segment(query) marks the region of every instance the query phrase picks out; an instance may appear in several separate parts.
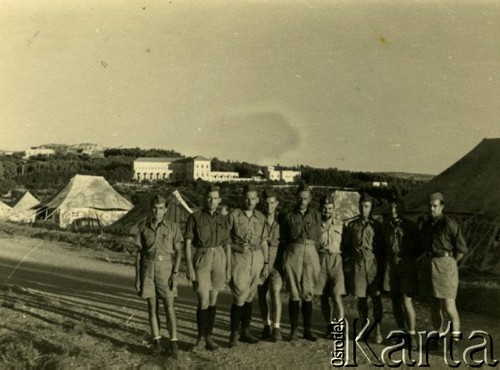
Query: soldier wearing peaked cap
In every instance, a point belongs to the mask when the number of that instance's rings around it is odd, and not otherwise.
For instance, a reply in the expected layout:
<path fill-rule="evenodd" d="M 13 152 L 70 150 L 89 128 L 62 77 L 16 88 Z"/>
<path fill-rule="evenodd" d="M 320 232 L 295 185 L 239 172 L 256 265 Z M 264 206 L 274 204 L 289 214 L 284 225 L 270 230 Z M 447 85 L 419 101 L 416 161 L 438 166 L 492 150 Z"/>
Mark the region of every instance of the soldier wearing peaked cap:
<path fill-rule="evenodd" d="M 332 331 L 330 325 L 333 317 L 340 321 L 344 316 L 344 308 L 342 300 L 342 296 L 346 293 L 345 288 L 343 267 L 341 251 L 341 245 L 343 229 L 343 222 L 339 219 L 338 211 L 335 207 L 333 196 L 328 195 L 321 198 L 320 202 L 321 212 L 321 235 L 318 252 L 319 252 L 321 268 L 319 285 L 323 288 L 321 299 L 321 305 L 323 316 L 327 324 L 327 331 L 326 337 L 329 338 Z M 334 308 L 332 318 L 332 309 L 330 299 L 332 299 Z"/>
<path fill-rule="evenodd" d="M 195 347 L 195 351 L 204 347 L 209 350 L 215 350 L 219 347 L 213 339 L 212 335 L 217 309 L 218 292 L 224 288 L 230 276 L 230 266 L 229 262 L 230 254 L 229 249 L 226 245 L 228 241 L 228 235 L 226 219 L 218 210 L 221 199 L 218 187 L 211 185 L 206 191 L 203 209 L 190 215 L 187 221 L 185 236 L 186 243 L 185 247 L 187 266 L 187 275 L 198 295 L 198 307 L 196 316 L 198 329 L 198 339 Z"/>
<path fill-rule="evenodd" d="M 422 260 L 421 283 L 421 292 L 425 295 L 431 294 L 434 299 L 431 311 L 431 317 L 435 329 L 441 332 L 445 331 L 443 318 L 443 314 L 447 313 L 451 319 L 452 325 L 452 336 L 456 341 L 461 338 L 459 315 L 455 303 L 458 287 L 458 269 L 457 264 L 468 250 L 460 228 L 457 222 L 444 214 L 445 201 L 443 196 L 440 192 L 429 195 L 429 204 L 430 218 L 423 223 L 422 229 L 423 246 L 427 256 Z"/>
<path fill-rule="evenodd" d="M 278 249 L 280 242 L 280 225 L 278 219 L 279 216 L 277 210 L 279 203 L 277 195 L 274 189 L 268 188 L 263 193 L 266 221 L 264 225 L 265 229 L 266 240 L 269 252 L 269 275 L 258 289 L 258 294 L 259 306 L 262 318 L 265 324 L 261 337 L 263 339 L 269 339 L 275 342 L 282 340 L 280 329 L 280 325 L 282 309 L 281 294 L 280 296 L 282 286 L 281 265 L 282 264 L 281 257 L 278 253 Z"/>
<path fill-rule="evenodd" d="M 311 189 L 302 183 L 297 190 L 297 206 L 286 215 L 282 225 L 281 238 L 284 246 L 283 265 L 285 271 L 287 286 L 290 293 L 289 312 L 291 329 L 290 340 L 294 342 L 298 337 L 298 323 L 300 311 L 300 301 L 302 301 L 302 310 L 304 333 L 304 338 L 311 341 L 317 341 L 316 337 L 312 330 L 312 317 L 313 309 L 312 302 L 313 296 L 322 294 L 318 288 L 320 269 L 320 264 L 317 250 L 321 235 L 321 214 L 315 210 L 310 209 L 309 205 L 312 199 Z"/>
<path fill-rule="evenodd" d="M 231 333 L 229 341 L 230 347 L 238 346 L 238 340 L 246 343 L 253 344 L 259 341 L 250 332 L 250 326 L 252 314 L 252 302 L 257 290 L 259 283 L 267 278 L 269 261 L 267 237 L 265 227 L 266 217 L 255 208 L 259 201 L 258 191 L 254 185 L 250 184 L 243 188 L 243 207 L 232 211 L 228 217 L 228 226 L 230 234 L 230 247 L 231 275 L 230 286 L 233 298 L 233 303 L 231 309 Z M 238 337 L 241 325 L 241 332 L 239 338 Z"/>
<path fill-rule="evenodd" d="M 161 344 L 160 325 L 158 314 L 157 299 L 159 299 L 164 303 L 169 325 L 171 354 L 176 357 L 178 352 L 177 339 L 177 322 L 174 303 L 177 295 L 177 278 L 181 257 L 182 234 L 179 225 L 164 218 L 166 210 L 166 200 L 163 196 L 157 195 L 152 198 L 150 206 L 151 212 L 150 216 L 138 226 L 138 232 L 135 239 L 135 245 L 139 248 L 136 260 L 136 281 L 135 286 L 140 296 L 148 301 L 148 313 L 151 330 L 155 343 L 154 354 L 159 354 L 162 350 Z"/>
<path fill-rule="evenodd" d="M 368 318 L 368 297 L 371 297 L 373 304 L 373 315 L 376 323 L 375 332 L 377 343 L 381 343 L 383 339 L 381 332 L 381 322 L 383 314 L 383 308 L 380 293 L 382 288 L 383 276 L 383 254 L 381 238 L 381 224 L 372 217 L 372 211 L 374 199 L 366 193 L 361 195 L 359 202 L 359 207 L 360 215 L 348 224 L 344 232 L 344 236 L 342 240 L 342 251 L 346 268 L 346 274 L 349 284 L 358 300 L 358 311 L 360 319 L 365 323 Z"/>

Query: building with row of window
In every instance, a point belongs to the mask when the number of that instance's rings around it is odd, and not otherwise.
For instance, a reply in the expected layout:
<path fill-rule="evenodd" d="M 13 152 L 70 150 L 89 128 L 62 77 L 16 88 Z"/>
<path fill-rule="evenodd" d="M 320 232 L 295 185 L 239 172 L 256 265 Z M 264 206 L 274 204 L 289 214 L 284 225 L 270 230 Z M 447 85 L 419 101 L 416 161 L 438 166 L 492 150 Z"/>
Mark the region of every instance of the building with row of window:
<path fill-rule="evenodd" d="M 261 172 L 252 178 L 240 178 L 238 172 L 220 171 L 211 171 L 211 159 L 201 156 L 186 158 L 149 158 L 145 157 L 136 159 L 133 165 L 134 175 L 134 180 L 140 181 L 173 180 L 181 181 L 202 179 L 209 182 L 242 181 L 263 181 Z M 301 172 L 290 170 L 276 170 L 274 166 L 269 166 L 264 168 L 263 177 L 268 180 L 289 183 L 298 182 L 301 178 Z"/>

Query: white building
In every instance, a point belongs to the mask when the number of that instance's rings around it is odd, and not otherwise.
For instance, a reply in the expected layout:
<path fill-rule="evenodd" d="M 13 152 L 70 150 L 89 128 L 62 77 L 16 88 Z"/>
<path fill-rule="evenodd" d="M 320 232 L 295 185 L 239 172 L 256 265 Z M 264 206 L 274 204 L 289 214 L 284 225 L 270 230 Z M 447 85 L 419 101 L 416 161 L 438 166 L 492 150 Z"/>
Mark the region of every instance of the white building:
<path fill-rule="evenodd" d="M 22 158 L 28 158 L 39 155 L 49 156 L 55 154 L 55 150 L 49 148 L 41 147 L 31 147 L 25 150 L 25 156 Z"/>
<path fill-rule="evenodd" d="M 271 181 L 282 181 L 286 183 L 291 183 L 300 181 L 301 177 L 301 171 L 287 170 L 276 170 L 274 166 L 268 166 L 264 169 L 264 173 L 267 179 Z"/>
<path fill-rule="evenodd" d="M 173 177 L 177 180 L 194 180 L 201 179 L 207 181 L 211 181 L 211 162 L 208 158 L 201 156 L 195 156 L 197 157 L 179 159 L 172 163 Z"/>
<path fill-rule="evenodd" d="M 211 171 L 210 177 L 212 182 L 236 181 L 239 179 L 239 173 L 237 172 L 233 172 L 215 171 Z"/>
<path fill-rule="evenodd" d="M 134 180 L 141 181 L 147 180 L 151 181 L 160 180 L 166 180 L 170 178 L 173 172 L 172 166 L 171 166 L 174 161 L 178 160 L 178 158 L 157 158 L 144 157 L 134 160 L 133 167 L 134 174 L 133 176 Z"/>

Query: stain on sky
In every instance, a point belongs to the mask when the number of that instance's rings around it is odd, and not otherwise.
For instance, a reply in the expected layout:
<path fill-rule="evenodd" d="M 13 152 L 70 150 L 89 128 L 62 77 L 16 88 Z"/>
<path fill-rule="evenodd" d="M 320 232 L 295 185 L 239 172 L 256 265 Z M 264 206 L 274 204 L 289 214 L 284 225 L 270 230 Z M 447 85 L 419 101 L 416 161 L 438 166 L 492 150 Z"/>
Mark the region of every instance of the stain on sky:
<path fill-rule="evenodd" d="M 297 131 L 280 112 L 260 112 L 247 114 L 225 116 L 214 122 L 212 120 L 207 128 L 202 129 L 200 133 L 202 137 L 206 135 L 206 130 L 219 133 L 218 144 L 224 146 L 224 150 L 215 150 L 215 152 L 224 153 L 228 158 L 237 159 L 241 161 L 247 161 L 258 162 L 264 160 L 279 160 L 285 153 L 296 149 L 300 142 L 300 137 Z M 210 151 L 214 151 L 212 146 Z"/>

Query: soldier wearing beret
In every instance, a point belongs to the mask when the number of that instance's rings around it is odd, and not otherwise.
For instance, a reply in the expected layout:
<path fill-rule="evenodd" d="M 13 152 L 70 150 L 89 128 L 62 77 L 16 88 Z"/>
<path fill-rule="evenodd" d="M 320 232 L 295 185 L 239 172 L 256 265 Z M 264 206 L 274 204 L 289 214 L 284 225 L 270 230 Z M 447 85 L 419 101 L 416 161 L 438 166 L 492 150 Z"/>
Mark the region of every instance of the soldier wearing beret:
<path fill-rule="evenodd" d="M 381 238 L 381 224 L 372 217 L 372 209 L 374 201 L 372 197 L 365 193 L 360 197 L 359 204 L 360 215 L 348 224 L 345 230 L 342 242 L 342 251 L 346 268 L 346 273 L 349 285 L 357 298 L 359 317 L 364 324 L 369 317 L 368 303 L 367 298 L 371 297 L 373 305 L 373 314 L 376 324 L 375 331 L 376 339 L 376 343 L 381 343 L 383 340 L 381 332 L 381 322 L 383 314 L 383 308 L 380 293 L 381 293 L 383 278 L 383 254 Z"/>
<path fill-rule="evenodd" d="M 263 192 L 266 221 L 264 225 L 267 239 L 269 254 L 269 275 L 259 287 L 258 292 L 259 307 L 261 312 L 262 319 L 265 323 L 263 331 L 261 335 L 261 339 L 270 339 L 274 342 L 281 341 L 280 325 L 282 309 L 281 294 L 282 283 L 281 268 L 281 257 L 277 257 L 278 248 L 280 241 L 280 228 L 277 209 L 279 203 L 276 192 L 271 187 Z"/>
<path fill-rule="evenodd" d="M 344 318 L 344 308 L 341 296 L 346 294 L 344 280 L 344 275 L 341 251 L 341 244 L 343 228 L 343 222 L 338 217 L 337 211 L 335 208 L 333 196 L 325 196 L 320 199 L 321 215 L 321 236 L 319 246 L 319 252 L 321 268 L 320 279 L 320 286 L 324 286 L 321 298 L 321 305 L 323 316 L 327 324 L 327 339 L 331 334 L 332 310 L 330 298 L 333 300 L 333 317 L 338 320 Z"/>
<path fill-rule="evenodd" d="M 416 260 L 422 254 L 420 230 L 416 224 L 410 220 L 404 217 L 404 204 L 402 200 L 395 197 L 389 201 L 389 216 L 383 225 L 383 241 L 385 261 L 384 290 L 390 291 L 394 316 L 399 329 L 406 330 L 415 340 L 416 330 L 415 332 L 416 318 L 415 311 L 413 306 L 412 299 L 418 292 Z"/>
<path fill-rule="evenodd" d="M 139 248 L 136 260 L 136 277 L 135 286 L 141 298 L 147 299 L 148 307 L 148 314 L 151 331 L 155 344 L 154 350 L 156 355 L 162 351 L 161 345 L 160 322 L 158 315 L 157 299 L 161 300 L 165 307 L 170 335 L 170 347 L 171 353 L 175 358 L 178 352 L 177 337 L 177 322 L 174 303 L 177 292 L 177 278 L 181 257 L 182 234 L 179 225 L 164 218 L 166 211 L 166 200 L 163 196 L 157 195 L 151 199 L 151 215 L 143 222 L 139 224 L 134 244 Z"/>
<path fill-rule="evenodd" d="M 302 183 L 297 190 L 297 206 L 285 216 L 281 236 L 284 248 L 283 263 L 286 276 L 287 286 L 290 292 L 289 311 L 291 329 L 290 340 L 295 341 L 298 336 L 297 332 L 300 309 L 300 303 L 302 299 L 302 312 L 304 331 L 304 338 L 311 341 L 317 341 L 316 337 L 312 330 L 312 317 L 313 309 L 312 302 L 313 296 L 322 292 L 317 290 L 319 285 L 320 264 L 317 250 L 321 236 L 321 214 L 315 210 L 310 209 L 309 205 L 312 199 L 311 189 Z"/>
<path fill-rule="evenodd" d="M 267 237 L 265 229 L 266 217 L 255 208 L 259 201 L 257 189 L 251 184 L 243 188 L 243 209 L 236 209 L 230 212 L 228 219 L 228 225 L 230 234 L 231 256 L 231 279 L 230 286 L 233 298 L 233 303 L 231 309 L 231 333 L 229 343 L 230 347 L 238 346 L 238 335 L 241 327 L 240 341 L 253 344 L 259 341 L 250 332 L 250 326 L 252 314 L 252 302 L 257 290 L 259 283 L 267 278 L 269 261 Z"/>
<path fill-rule="evenodd" d="M 205 203 L 203 209 L 190 215 L 187 221 L 185 234 L 186 246 L 187 275 L 197 293 L 198 299 L 197 319 L 198 333 L 198 338 L 195 349 L 200 349 L 204 347 L 209 350 L 215 350 L 219 347 L 212 338 L 212 334 L 217 310 L 216 306 L 219 291 L 223 289 L 230 277 L 230 253 L 228 244 L 228 233 L 226 219 L 217 209 L 221 200 L 219 188 L 212 185 L 207 190 L 205 194 Z"/>
<path fill-rule="evenodd" d="M 422 228 L 423 245 L 427 256 L 423 264 L 424 268 L 421 283 L 421 290 L 424 295 L 431 294 L 434 300 L 431 310 L 431 317 L 435 329 L 441 332 L 445 331 L 443 317 L 444 312 L 448 314 L 453 325 L 452 337 L 456 340 L 461 338 L 459 315 L 455 303 L 459 281 L 457 264 L 468 250 L 460 228 L 456 221 L 447 216 L 443 212 L 445 205 L 443 194 L 439 193 L 430 194 L 429 203 L 430 218 L 423 223 Z"/>

